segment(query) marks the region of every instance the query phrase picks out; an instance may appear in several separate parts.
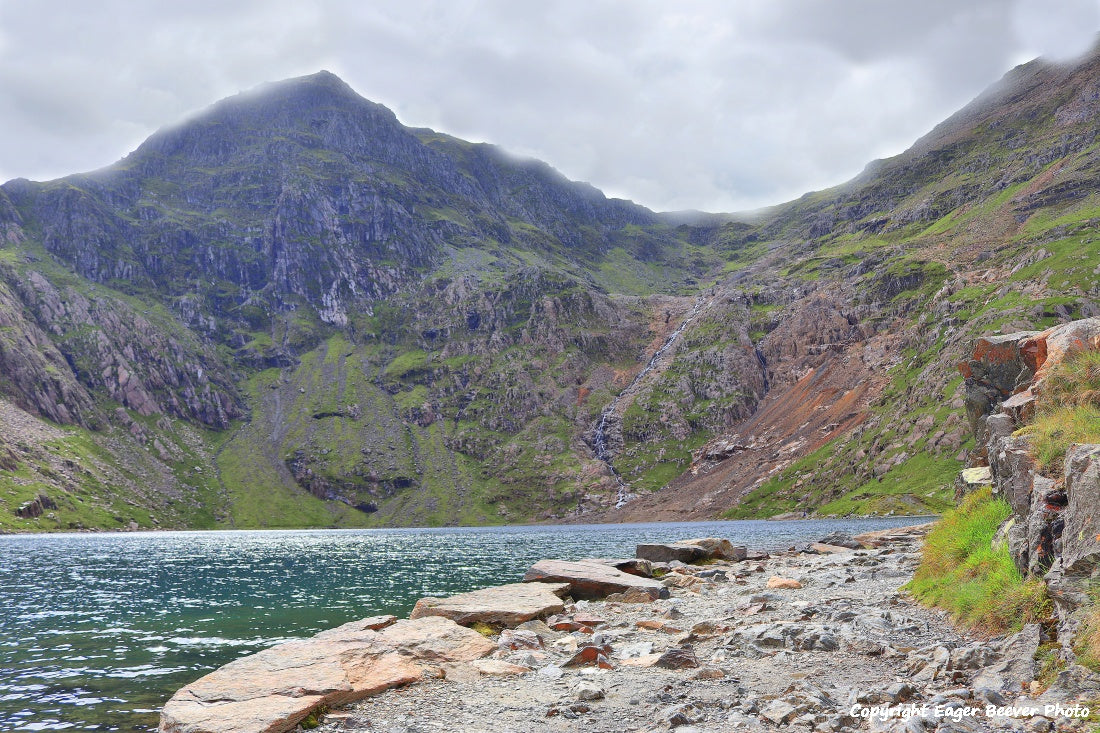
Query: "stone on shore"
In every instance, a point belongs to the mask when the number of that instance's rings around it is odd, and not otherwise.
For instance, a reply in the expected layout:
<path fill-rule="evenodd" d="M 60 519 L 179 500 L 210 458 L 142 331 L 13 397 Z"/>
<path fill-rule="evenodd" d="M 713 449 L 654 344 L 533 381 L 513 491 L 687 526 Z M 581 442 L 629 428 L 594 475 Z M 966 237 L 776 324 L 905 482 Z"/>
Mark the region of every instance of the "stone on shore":
<path fill-rule="evenodd" d="M 410 621 L 400 621 L 378 632 L 366 627 L 362 621 L 352 622 L 307 639 L 287 642 L 236 660 L 180 689 L 163 708 L 158 730 L 162 733 L 282 733 L 293 730 L 309 713 L 322 705 L 330 707 L 346 704 L 419 679 L 442 662 L 470 662 L 490 654 L 497 645 L 477 633 L 438 616 Z"/>
<path fill-rule="evenodd" d="M 425 597 L 419 600 L 410 615 L 411 619 L 433 616 L 448 618 L 463 626 L 480 622 L 496 627 L 513 628 L 525 622 L 559 613 L 565 609 L 561 598 L 569 589 L 569 583 L 558 582 L 554 583 L 517 583 L 481 589 L 444 598 Z"/>
<path fill-rule="evenodd" d="M 892 544 L 908 543 L 914 536 L 924 537 L 933 525 L 933 521 L 929 523 L 868 532 L 855 535 L 853 539 L 861 543 L 864 547 L 877 548 Z"/>
<path fill-rule="evenodd" d="M 819 543 L 839 547 L 855 550 L 864 549 L 864 546 L 857 540 L 847 533 L 837 531 L 829 534 L 819 540 Z"/>
<path fill-rule="evenodd" d="M 653 562 L 679 562 L 688 564 L 697 562 L 706 558 L 706 552 L 701 546 L 676 543 L 670 544 L 641 544 L 636 547 L 636 557 Z"/>
<path fill-rule="evenodd" d="M 568 583 L 570 596 L 580 599 L 601 599 L 613 593 L 634 593 L 643 594 L 651 600 L 668 597 L 668 589 L 657 580 L 628 574 L 597 562 L 585 561 L 539 560 L 524 576 L 524 583 L 540 582 L 545 583 Z"/>
<path fill-rule="evenodd" d="M 654 569 L 653 565 L 650 561 L 640 558 L 587 558 L 580 561 L 583 562 L 593 562 L 608 565 L 623 572 L 633 575 L 650 578 L 654 575 Z"/>
<path fill-rule="evenodd" d="M 744 560 L 747 555 L 747 548 L 739 546 L 735 546 L 727 540 L 718 538 L 697 538 L 666 544 L 641 544 L 636 547 L 636 557 L 656 563 L 677 561 L 689 564 L 709 559 L 720 559 L 737 561 Z"/>
<path fill-rule="evenodd" d="M 677 543 L 698 546 L 705 550 L 707 559 L 713 559 L 739 561 L 744 560 L 748 552 L 746 547 L 733 545 L 729 540 L 710 537 L 684 540 Z"/>
<path fill-rule="evenodd" d="M 820 554 L 833 554 L 849 552 L 852 548 L 845 547 L 821 542 L 814 542 L 809 545 L 809 549 Z"/>

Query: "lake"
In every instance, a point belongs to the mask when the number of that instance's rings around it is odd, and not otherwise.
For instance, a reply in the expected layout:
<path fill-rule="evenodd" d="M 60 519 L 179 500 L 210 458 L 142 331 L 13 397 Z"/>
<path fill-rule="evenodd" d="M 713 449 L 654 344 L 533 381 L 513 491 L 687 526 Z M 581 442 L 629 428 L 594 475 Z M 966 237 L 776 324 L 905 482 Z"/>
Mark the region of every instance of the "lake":
<path fill-rule="evenodd" d="M 716 535 L 756 549 L 777 550 L 839 530 L 854 533 L 918 523 L 913 517 L 850 520 L 748 521 L 656 524 L 370 530 L 243 531 L 24 535 L 0 536 L 0 731 L 155 731 L 159 708 L 178 687 L 237 657 L 287 639 L 304 637 L 358 618 L 383 613 L 406 615 L 421 596 L 450 594 L 518 580 L 532 563 L 540 558 L 632 557 L 636 544 Z"/>

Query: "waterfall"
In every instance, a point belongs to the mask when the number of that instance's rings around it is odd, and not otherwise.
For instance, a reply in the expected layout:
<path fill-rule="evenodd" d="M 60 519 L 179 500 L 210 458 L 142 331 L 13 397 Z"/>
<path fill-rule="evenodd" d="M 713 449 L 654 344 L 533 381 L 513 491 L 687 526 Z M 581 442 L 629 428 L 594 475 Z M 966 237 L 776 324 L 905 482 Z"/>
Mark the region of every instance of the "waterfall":
<path fill-rule="evenodd" d="M 613 414 L 621 399 L 632 391 L 650 371 L 654 369 L 677 338 L 703 309 L 704 299 L 700 296 L 689 313 L 676 329 L 672 332 L 625 389 L 620 392 L 602 411 L 594 433 L 593 446 L 595 457 L 606 465 L 617 482 L 617 497 L 615 508 L 621 508 L 637 495 L 629 492 L 629 486 L 615 468 L 607 444 L 606 430 L 609 417 Z"/>

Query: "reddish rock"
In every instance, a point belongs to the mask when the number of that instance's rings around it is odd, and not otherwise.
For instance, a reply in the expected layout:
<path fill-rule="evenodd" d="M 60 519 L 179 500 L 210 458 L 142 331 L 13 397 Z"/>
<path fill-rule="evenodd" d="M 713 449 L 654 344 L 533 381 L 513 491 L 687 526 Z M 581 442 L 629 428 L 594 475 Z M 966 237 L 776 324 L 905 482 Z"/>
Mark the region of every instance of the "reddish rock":
<path fill-rule="evenodd" d="M 773 576 L 768 579 L 766 586 L 770 589 L 798 589 L 802 588 L 802 584 L 798 581 L 793 579 L 780 577 L 781 576 Z"/>
<path fill-rule="evenodd" d="M 516 630 L 506 629 L 502 631 L 497 643 L 499 648 L 512 650 L 525 649 L 540 649 L 543 645 L 542 640 L 535 632 L 527 630 Z"/>
<path fill-rule="evenodd" d="M 562 666 L 566 667 L 590 665 L 595 665 L 600 667 L 609 669 L 614 667 L 610 661 L 612 650 L 611 646 L 607 644 L 601 645 L 586 645 L 580 648 L 572 658 L 565 662 Z"/>
<path fill-rule="evenodd" d="M 670 669 L 698 668 L 700 664 L 692 648 L 685 644 L 684 646 L 671 649 L 662 654 L 655 663 L 655 666 Z"/>
<path fill-rule="evenodd" d="M 573 615 L 574 621 L 589 627 L 596 626 L 606 623 L 606 619 L 591 613 L 579 612 Z"/>
<path fill-rule="evenodd" d="M 1023 339 L 1019 345 L 1019 350 L 1023 361 L 1035 375 L 1035 382 L 1043 379 L 1052 367 L 1074 353 L 1081 351 L 1100 349 L 1100 318 L 1086 318 L 1058 325 Z"/>
<path fill-rule="evenodd" d="M 650 592 L 634 589 L 621 593 L 617 593 L 608 595 L 605 600 L 608 602 L 631 603 L 647 603 L 653 601 Z"/>

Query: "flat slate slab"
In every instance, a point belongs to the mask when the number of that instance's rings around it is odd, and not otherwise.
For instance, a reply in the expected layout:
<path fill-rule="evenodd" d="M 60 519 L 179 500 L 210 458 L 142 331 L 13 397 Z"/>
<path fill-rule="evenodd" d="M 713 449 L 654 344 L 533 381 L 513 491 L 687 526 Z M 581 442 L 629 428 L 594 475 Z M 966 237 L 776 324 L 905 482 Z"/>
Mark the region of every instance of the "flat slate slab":
<path fill-rule="evenodd" d="M 163 708 L 158 730 L 162 733 L 284 733 L 291 730 L 321 704 L 330 707 L 343 705 L 420 679 L 425 672 L 436 673 L 441 663 L 471 662 L 490 654 L 497 646 L 480 634 L 439 616 L 396 622 L 377 632 L 371 619 L 352 622 L 309 638 L 280 644 L 232 662 L 180 689 Z"/>
<path fill-rule="evenodd" d="M 698 538 L 679 541 L 667 544 L 639 544 L 636 549 L 637 558 L 655 562 L 668 562 L 677 561 L 689 564 L 707 559 L 719 559 L 737 561 L 746 559 L 747 551 L 745 547 L 732 545 L 728 540 L 719 538 Z"/>
<path fill-rule="evenodd" d="M 448 618 L 463 626 L 479 622 L 498 627 L 513 628 L 524 622 L 560 613 L 565 609 L 562 599 L 570 587 L 567 582 L 553 583 L 517 583 L 481 589 L 444 598 L 427 597 L 418 600 L 409 618 L 415 619 L 433 616 Z"/>
<path fill-rule="evenodd" d="M 630 591 L 639 591 L 649 596 L 651 600 L 668 596 L 668 589 L 659 581 L 625 573 L 601 562 L 587 561 L 539 560 L 524 576 L 524 582 L 559 582 L 568 584 L 570 593 L 574 598 L 585 599 L 601 599 L 612 593 L 624 593 Z"/>

